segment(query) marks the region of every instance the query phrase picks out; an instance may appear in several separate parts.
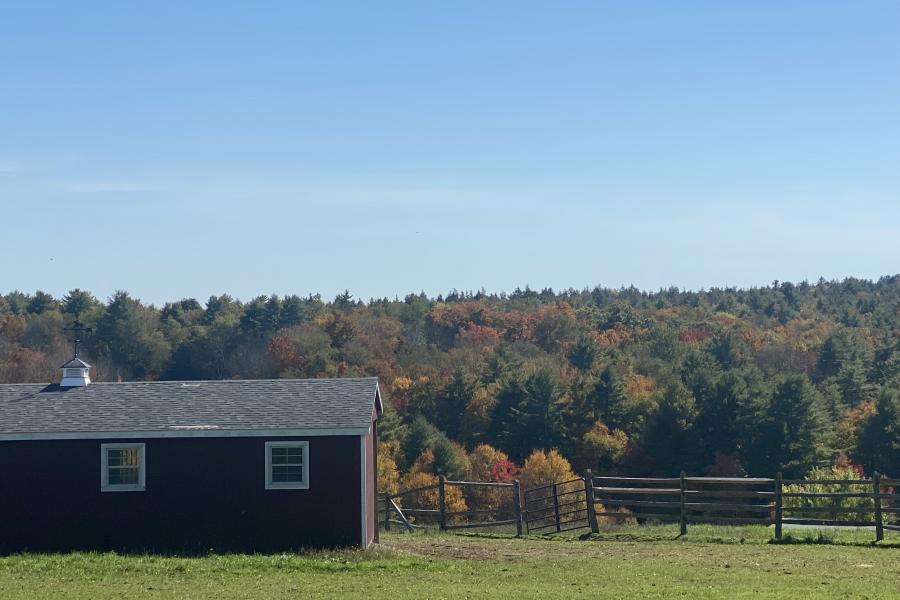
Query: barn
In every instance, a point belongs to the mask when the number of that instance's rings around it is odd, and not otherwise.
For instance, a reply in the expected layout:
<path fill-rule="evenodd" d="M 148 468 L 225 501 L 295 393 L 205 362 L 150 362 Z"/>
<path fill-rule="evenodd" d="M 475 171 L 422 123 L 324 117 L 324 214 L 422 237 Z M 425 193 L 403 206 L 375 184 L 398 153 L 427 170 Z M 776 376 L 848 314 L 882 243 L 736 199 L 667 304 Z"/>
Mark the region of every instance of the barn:
<path fill-rule="evenodd" d="M 382 408 L 377 378 L 90 383 L 89 365 L 77 357 L 64 364 L 59 384 L 0 384 L 0 551 L 7 553 L 25 550 L 57 551 L 76 549 L 135 551 L 281 551 L 309 547 L 367 546 L 377 540 L 375 497 L 377 465 L 377 420 Z"/>

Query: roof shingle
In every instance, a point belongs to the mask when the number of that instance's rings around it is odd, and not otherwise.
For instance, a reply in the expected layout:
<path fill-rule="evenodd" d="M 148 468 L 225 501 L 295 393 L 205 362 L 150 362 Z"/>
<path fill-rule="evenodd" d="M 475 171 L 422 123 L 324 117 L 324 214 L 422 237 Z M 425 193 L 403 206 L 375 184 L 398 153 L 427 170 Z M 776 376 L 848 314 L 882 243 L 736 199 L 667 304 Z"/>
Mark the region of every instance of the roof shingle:
<path fill-rule="evenodd" d="M 302 429 L 365 429 L 371 425 L 373 411 L 379 401 L 377 378 L 342 378 L 338 379 L 305 379 L 98 383 L 76 388 L 62 388 L 55 384 L 0 384 L 0 435 L 21 434 L 51 434 L 152 432 L 198 430 L 232 431 Z"/>

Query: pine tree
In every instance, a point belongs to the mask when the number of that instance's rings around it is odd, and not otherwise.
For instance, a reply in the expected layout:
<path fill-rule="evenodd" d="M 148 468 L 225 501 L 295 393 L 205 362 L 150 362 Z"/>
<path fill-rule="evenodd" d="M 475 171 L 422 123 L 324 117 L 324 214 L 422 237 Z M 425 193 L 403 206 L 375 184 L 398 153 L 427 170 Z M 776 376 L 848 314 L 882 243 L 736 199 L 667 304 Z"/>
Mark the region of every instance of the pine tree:
<path fill-rule="evenodd" d="M 832 456 L 832 430 L 827 411 L 821 396 L 805 375 L 790 375 L 776 387 L 768 413 L 764 437 L 768 456 L 769 474 L 779 470 L 787 477 L 800 477 L 814 467 L 824 465 Z"/>
<path fill-rule="evenodd" d="M 566 353 L 570 364 L 581 371 L 590 371 L 598 353 L 598 348 L 596 343 L 592 337 L 585 335 L 579 338 Z"/>
<path fill-rule="evenodd" d="M 63 312 L 76 318 L 79 318 L 92 309 L 96 307 L 100 304 L 95 297 L 89 293 L 76 288 L 72 290 L 64 296 L 62 302 Z"/>
<path fill-rule="evenodd" d="M 648 421 L 644 443 L 644 450 L 655 466 L 655 471 L 661 475 L 673 476 L 684 470 L 692 470 L 693 465 L 690 458 L 695 455 L 693 428 L 697 412 L 696 402 L 687 388 L 679 382 L 673 382 L 666 389 L 656 411 Z"/>
<path fill-rule="evenodd" d="M 900 477 L 900 387 L 894 386 L 884 389 L 877 400 L 875 413 L 862 428 L 858 452 L 869 472 L 877 470 L 892 477 Z"/>
<path fill-rule="evenodd" d="M 623 381 L 616 368 L 609 364 L 601 373 L 597 381 L 594 391 L 591 422 L 602 420 L 612 428 L 623 428 L 627 427 L 626 419 L 628 398 Z"/>
<path fill-rule="evenodd" d="M 451 439 L 459 436 L 461 422 L 466 408 L 474 395 L 475 387 L 472 382 L 461 369 L 456 369 L 453 376 L 447 385 L 437 396 L 437 411 L 435 417 L 436 423 Z"/>
<path fill-rule="evenodd" d="M 561 388 L 554 374 L 547 369 L 540 369 L 526 376 L 523 386 L 523 397 L 510 411 L 515 429 L 507 433 L 511 444 L 512 454 L 518 458 L 524 458 L 532 448 L 548 449 L 559 446 L 563 439 L 563 421 L 564 407 L 561 401 Z"/>

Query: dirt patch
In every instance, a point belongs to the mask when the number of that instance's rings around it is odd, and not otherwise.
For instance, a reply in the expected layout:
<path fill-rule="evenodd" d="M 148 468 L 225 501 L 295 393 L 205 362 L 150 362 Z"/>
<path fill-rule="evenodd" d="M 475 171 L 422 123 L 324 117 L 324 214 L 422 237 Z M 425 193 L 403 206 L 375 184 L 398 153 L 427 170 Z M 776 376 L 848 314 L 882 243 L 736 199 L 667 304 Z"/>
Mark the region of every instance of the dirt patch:
<path fill-rule="evenodd" d="M 584 558 L 593 556 L 600 557 L 608 555 L 608 550 L 598 545 L 575 541 L 520 539 L 503 539 L 457 536 L 411 535 L 393 536 L 381 543 L 385 546 L 400 553 L 406 553 L 444 558 L 517 562 L 521 560 L 572 557 Z"/>

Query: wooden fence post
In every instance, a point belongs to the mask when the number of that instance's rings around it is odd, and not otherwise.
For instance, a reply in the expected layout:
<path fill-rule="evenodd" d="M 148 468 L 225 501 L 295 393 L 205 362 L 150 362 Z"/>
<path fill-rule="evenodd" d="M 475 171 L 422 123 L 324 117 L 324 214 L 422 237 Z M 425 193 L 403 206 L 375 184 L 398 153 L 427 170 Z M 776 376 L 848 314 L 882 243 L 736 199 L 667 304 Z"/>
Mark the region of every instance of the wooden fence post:
<path fill-rule="evenodd" d="M 775 534 L 776 540 L 782 540 L 783 502 L 783 478 L 780 470 L 777 474 L 775 485 Z"/>
<path fill-rule="evenodd" d="M 552 486 L 553 499 L 554 505 L 555 523 L 556 531 L 560 532 L 561 528 L 560 521 L 560 511 L 558 493 L 558 488 L 556 482 Z"/>
<path fill-rule="evenodd" d="M 384 531 L 390 531 L 390 497 L 388 492 L 383 492 L 384 514 L 384 519 L 383 523 Z"/>
<path fill-rule="evenodd" d="M 876 541 L 881 541 L 884 539 L 883 526 L 883 520 L 880 493 L 880 483 L 881 475 L 876 471 L 873 475 L 874 513 L 875 515 Z"/>
<path fill-rule="evenodd" d="M 523 531 L 523 518 L 522 511 L 521 492 L 520 481 L 516 478 L 513 482 L 514 505 L 515 511 L 517 537 L 522 535 Z"/>
<path fill-rule="evenodd" d="M 686 499 L 686 483 L 685 479 L 686 475 L 683 469 L 680 474 L 680 535 L 686 535 L 687 531 L 686 509 L 685 505 Z"/>
<path fill-rule="evenodd" d="M 440 517 L 439 526 L 440 530 L 446 530 L 446 512 L 445 489 L 445 479 L 443 475 L 439 475 L 439 505 Z"/>
<path fill-rule="evenodd" d="M 589 468 L 585 473 L 584 477 L 585 491 L 587 506 L 587 513 L 588 523 L 592 533 L 599 533 L 599 529 L 597 519 L 594 501 L 593 484 L 593 479 L 592 472 Z"/>

